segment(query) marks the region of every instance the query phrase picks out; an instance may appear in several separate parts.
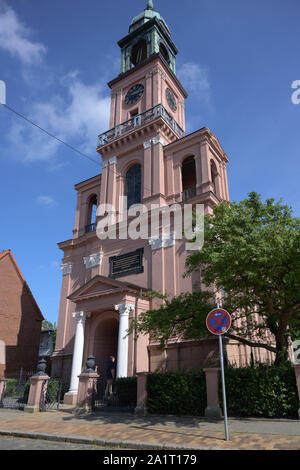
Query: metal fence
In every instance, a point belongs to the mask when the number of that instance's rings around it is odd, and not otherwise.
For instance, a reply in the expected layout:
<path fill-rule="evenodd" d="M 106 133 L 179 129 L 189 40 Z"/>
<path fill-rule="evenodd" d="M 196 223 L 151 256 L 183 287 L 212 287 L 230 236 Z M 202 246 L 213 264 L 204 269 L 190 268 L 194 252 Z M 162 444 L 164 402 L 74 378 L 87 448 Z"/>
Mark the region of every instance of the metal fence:
<path fill-rule="evenodd" d="M 62 383 L 61 379 L 53 378 L 49 378 L 51 379 L 44 380 L 42 386 L 40 404 L 40 411 L 58 410 L 60 405 L 61 397 Z"/>
<path fill-rule="evenodd" d="M 113 382 L 111 387 L 106 383 L 105 376 L 101 374 L 98 380 L 94 391 L 92 407 L 94 411 L 110 411 L 133 412 L 136 406 L 136 382 L 132 383 L 131 379 L 118 379 Z"/>
<path fill-rule="evenodd" d="M 2 408 L 23 410 L 27 403 L 28 399 L 30 384 L 28 380 L 24 381 L 18 379 L 14 379 L 10 378 L 6 383 L 2 401 L 0 404 L 1 409 Z"/>

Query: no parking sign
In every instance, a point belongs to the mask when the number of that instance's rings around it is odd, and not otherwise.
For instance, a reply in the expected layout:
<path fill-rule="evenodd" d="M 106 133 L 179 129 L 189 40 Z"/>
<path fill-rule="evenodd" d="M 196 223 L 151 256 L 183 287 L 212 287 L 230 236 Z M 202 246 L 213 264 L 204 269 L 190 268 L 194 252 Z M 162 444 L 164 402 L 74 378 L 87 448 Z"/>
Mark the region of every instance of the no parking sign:
<path fill-rule="evenodd" d="M 223 353 L 222 336 L 230 329 L 231 323 L 231 315 L 227 311 L 219 307 L 213 310 L 207 315 L 206 322 L 207 329 L 213 334 L 219 336 L 220 360 L 222 381 L 223 403 L 224 418 L 225 426 L 225 430 L 226 440 L 229 441 L 228 424 L 227 413 L 226 394 L 225 383 L 224 364 Z"/>
<path fill-rule="evenodd" d="M 225 310 L 221 308 L 217 308 L 213 310 L 207 315 L 206 321 L 206 325 L 208 329 L 212 334 L 217 335 L 222 335 L 226 333 L 230 328 L 231 324 L 231 317 L 229 313 Z"/>

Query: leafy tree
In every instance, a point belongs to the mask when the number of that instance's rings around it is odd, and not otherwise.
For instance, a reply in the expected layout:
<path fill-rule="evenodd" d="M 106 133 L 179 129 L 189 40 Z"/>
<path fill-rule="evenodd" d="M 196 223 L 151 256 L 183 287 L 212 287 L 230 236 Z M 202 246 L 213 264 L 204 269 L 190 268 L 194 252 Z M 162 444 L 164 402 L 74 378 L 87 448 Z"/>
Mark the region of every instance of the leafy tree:
<path fill-rule="evenodd" d="M 264 348 L 276 354 L 275 365 L 284 362 L 288 357 L 288 336 L 297 337 L 300 327 L 300 220 L 292 216 L 292 210 L 280 201 L 275 203 L 274 199 L 267 199 L 264 203 L 258 193 L 249 193 L 248 198 L 240 202 L 224 203 L 215 206 L 213 214 L 205 216 L 204 247 L 188 256 L 186 266 L 186 276 L 196 270 L 200 270 L 202 282 L 207 290 L 181 295 L 170 300 L 165 297 L 165 302 L 159 309 L 145 312 L 132 327 L 140 332 L 144 331 L 151 332 L 154 338 L 160 339 L 162 343 L 172 336 L 178 335 L 183 338 L 199 338 L 206 335 L 205 320 L 208 313 L 216 304 L 212 291 L 225 293 L 222 306 L 232 313 L 232 327 L 226 336 L 250 346 Z"/>
<path fill-rule="evenodd" d="M 215 307 L 214 298 L 211 292 L 196 292 L 192 293 L 184 293 L 178 296 L 170 299 L 166 296 L 158 296 L 165 301 L 160 307 L 141 313 L 137 320 L 132 320 L 129 332 L 136 330 L 138 335 L 145 332 L 150 333 L 152 339 L 159 342 L 162 348 L 169 338 L 176 337 L 183 339 L 195 339 L 202 338 L 207 335 L 207 331 L 205 321 L 207 314 Z"/>

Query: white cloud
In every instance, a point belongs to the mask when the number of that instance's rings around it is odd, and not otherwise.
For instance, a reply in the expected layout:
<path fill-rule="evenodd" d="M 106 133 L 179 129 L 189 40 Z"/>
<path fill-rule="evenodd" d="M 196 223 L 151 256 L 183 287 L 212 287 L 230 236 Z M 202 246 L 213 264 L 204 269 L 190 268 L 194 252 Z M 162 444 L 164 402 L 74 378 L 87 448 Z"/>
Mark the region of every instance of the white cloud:
<path fill-rule="evenodd" d="M 50 196 L 45 195 L 41 195 L 37 197 L 36 202 L 40 205 L 46 207 L 50 207 L 54 205 L 54 199 Z"/>
<path fill-rule="evenodd" d="M 23 64 L 30 65 L 40 63 L 46 52 L 46 48 L 42 43 L 31 41 L 32 31 L 27 26 L 23 24 L 16 14 L 14 10 L 8 6 L 4 2 L 0 2 L 0 47 L 19 59 Z"/>
<path fill-rule="evenodd" d="M 41 101 L 33 103 L 25 113 L 27 117 L 50 133 L 92 157 L 97 159 L 96 149 L 97 135 L 108 129 L 109 122 L 110 100 L 104 89 L 104 84 L 98 83 L 87 85 L 80 80 L 77 72 L 72 72 L 63 78 L 62 83 L 61 94 L 50 97 L 48 101 Z M 12 125 L 7 135 L 11 149 L 16 158 L 26 162 L 46 161 L 57 164 L 57 151 L 63 145 L 28 123 L 20 120 L 14 120 Z"/>
<path fill-rule="evenodd" d="M 26 108 L 16 110 L 19 111 L 33 122 L 53 135 L 97 160 L 96 148 L 97 142 L 97 135 L 106 130 L 109 125 L 110 99 L 104 75 L 97 83 L 87 84 L 80 79 L 77 71 L 70 72 L 61 79 L 54 82 L 55 71 L 43 60 L 47 48 L 42 44 L 32 40 L 32 31 L 27 25 L 23 24 L 15 12 L 4 0 L 0 0 L 0 47 L 19 59 L 22 64 L 22 75 L 26 84 L 30 83 L 31 91 L 31 96 L 38 96 L 40 83 L 43 83 L 44 99 L 38 98 L 30 103 L 25 98 Z M 56 169 L 68 165 L 68 161 L 58 159 L 59 151 L 65 147 L 55 139 L 36 127 L 15 116 L 11 120 L 11 124 L 6 133 L 6 137 L 12 158 L 24 163 L 37 162 L 47 162 L 50 169 Z M 115 57 L 110 57 L 111 69 L 115 70 L 116 64 Z M 81 158 L 73 152 L 69 150 L 73 158 Z M 45 70 L 51 78 L 45 80 Z M 51 89 L 56 91 L 51 93 Z"/>
<path fill-rule="evenodd" d="M 187 62 L 180 66 L 177 73 L 180 80 L 186 89 L 188 93 L 192 94 L 197 97 L 201 101 L 210 104 L 211 94 L 211 88 L 208 75 L 208 69 L 199 65 L 199 64 L 191 62 Z"/>

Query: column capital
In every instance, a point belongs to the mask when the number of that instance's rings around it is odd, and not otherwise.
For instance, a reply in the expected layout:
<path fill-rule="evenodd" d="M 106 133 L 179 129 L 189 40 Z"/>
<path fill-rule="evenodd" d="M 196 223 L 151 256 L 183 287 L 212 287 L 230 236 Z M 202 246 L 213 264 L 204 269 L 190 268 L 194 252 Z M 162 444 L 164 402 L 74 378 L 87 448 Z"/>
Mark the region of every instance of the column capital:
<path fill-rule="evenodd" d="M 75 318 L 77 323 L 79 322 L 83 322 L 88 318 L 92 315 L 91 314 L 90 312 L 86 312 L 80 311 L 81 312 L 76 312 L 72 313 L 72 317 Z"/>
<path fill-rule="evenodd" d="M 115 310 L 118 311 L 119 311 L 120 316 L 128 316 L 131 310 L 132 312 L 135 308 L 134 305 L 130 304 L 118 304 L 120 305 L 115 305 Z"/>
<path fill-rule="evenodd" d="M 86 269 L 92 268 L 102 264 L 103 252 L 98 252 L 100 253 L 94 253 L 88 256 L 83 258 L 83 259 Z"/>
<path fill-rule="evenodd" d="M 62 272 L 63 276 L 64 276 L 68 275 L 72 273 L 72 263 L 65 263 L 63 264 L 62 264 L 60 268 Z"/>

